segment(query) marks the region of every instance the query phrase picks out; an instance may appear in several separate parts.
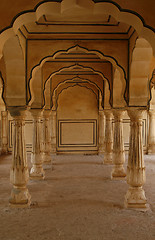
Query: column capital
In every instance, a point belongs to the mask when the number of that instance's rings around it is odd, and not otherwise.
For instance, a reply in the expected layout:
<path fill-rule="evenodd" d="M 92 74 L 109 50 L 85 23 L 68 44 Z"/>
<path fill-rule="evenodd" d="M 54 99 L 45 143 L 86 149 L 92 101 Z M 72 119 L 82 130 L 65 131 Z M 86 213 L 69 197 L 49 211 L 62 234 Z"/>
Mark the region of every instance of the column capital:
<path fill-rule="evenodd" d="M 1 111 L 2 116 L 5 117 L 7 116 L 7 111 Z"/>
<path fill-rule="evenodd" d="M 102 115 L 104 115 L 104 111 L 103 110 L 99 110 L 99 114 Z"/>
<path fill-rule="evenodd" d="M 134 108 L 128 108 L 127 111 L 129 116 L 131 120 L 137 122 L 143 118 L 143 115 L 146 110 L 145 108 L 138 108 L 134 107 L 136 108 L 132 107 Z"/>
<path fill-rule="evenodd" d="M 155 109 L 152 109 L 148 110 L 149 117 L 150 116 L 154 118 L 155 118 Z"/>
<path fill-rule="evenodd" d="M 108 118 L 112 118 L 113 113 L 112 115 L 112 109 L 107 109 L 103 111 L 107 119 Z"/>
<path fill-rule="evenodd" d="M 44 109 L 43 111 L 43 115 L 45 118 L 49 118 L 52 112 L 52 111 L 48 109 Z"/>
<path fill-rule="evenodd" d="M 43 109 L 31 109 L 29 110 L 31 114 L 33 117 L 34 118 L 41 118 L 43 114 Z"/>
<path fill-rule="evenodd" d="M 113 109 L 112 111 L 115 118 L 115 120 L 119 119 L 123 119 L 122 118 L 125 112 L 125 108 L 124 110 L 122 109 Z"/>
<path fill-rule="evenodd" d="M 16 118 L 21 119 L 25 119 L 25 118 L 27 114 L 27 107 L 22 107 L 24 106 L 20 107 L 21 106 L 17 107 L 8 107 L 7 109 L 12 117 L 15 119 Z"/>

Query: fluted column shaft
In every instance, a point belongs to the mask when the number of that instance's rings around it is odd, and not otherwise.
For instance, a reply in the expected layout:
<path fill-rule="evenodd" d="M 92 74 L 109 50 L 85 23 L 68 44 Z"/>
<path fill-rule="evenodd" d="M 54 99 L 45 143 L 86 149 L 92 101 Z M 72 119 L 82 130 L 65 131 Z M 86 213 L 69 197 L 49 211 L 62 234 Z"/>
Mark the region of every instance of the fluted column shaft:
<path fill-rule="evenodd" d="M 125 205 L 129 208 L 146 208 L 146 200 L 145 193 L 142 187 L 145 182 L 145 169 L 143 155 L 142 133 L 142 116 L 143 110 L 134 109 L 128 111 L 129 116 L 131 121 L 130 128 L 130 137 L 129 154 L 128 158 L 127 175 L 127 182 L 130 186 L 125 197 Z"/>
<path fill-rule="evenodd" d="M 112 156 L 113 142 L 112 125 L 112 111 L 110 110 L 105 110 L 104 113 L 106 118 L 105 127 L 105 137 L 104 144 L 105 148 L 104 159 L 104 164 L 112 164 Z"/>
<path fill-rule="evenodd" d="M 12 164 L 10 172 L 10 180 L 13 185 L 13 190 L 12 188 L 11 196 L 9 202 L 11 206 L 18 207 L 25 207 L 30 205 L 30 195 L 26 185 L 28 181 L 29 177 L 29 172 L 27 164 L 27 160 L 25 144 L 25 112 L 20 111 L 14 111 L 14 110 L 10 112 L 13 118 L 14 127 L 13 138 L 13 145 L 12 160 Z"/>
<path fill-rule="evenodd" d="M 51 114 L 51 153 L 55 154 L 56 152 L 56 111 L 52 111 Z"/>
<path fill-rule="evenodd" d="M 4 153 L 4 154 L 8 152 L 8 113 L 7 111 L 3 111 L 1 112 L 2 128 L 2 153 Z"/>
<path fill-rule="evenodd" d="M 44 115 L 44 155 L 43 159 L 45 164 L 50 164 L 51 162 L 51 158 L 50 154 L 51 150 L 51 142 L 50 127 L 50 119 L 51 111 L 48 110 L 44 110 L 43 117 Z"/>
<path fill-rule="evenodd" d="M 100 154 L 104 153 L 104 112 L 103 111 L 99 111 L 99 152 Z"/>
<path fill-rule="evenodd" d="M 117 110 L 113 110 L 114 120 L 114 132 L 113 149 L 113 161 L 114 167 L 112 171 L 112 178 L 121 179 L 119 178 L 124 178 L 126 175 L 123 165 L 125 161 L 124 143 L 123 136 L 123 113 L 125 113 L 121 110 L 115 109 Z"/>
<path fill-rule="evenodd" d="M 149 126 L 148 141 L 148 153 L 151 154 L 155 154 L 155 109 L 151 109 L 153 110 L 149 110 Z"/>
<path fill-rule="evenodd" d="M 39 110 L 31 110 L 31 114 L 32 114 L 34 121 L 33 119 L 34 124 L 33 133 L 33 144 L 31 156 L 32 167 L 30 173 L 30 178 L 33 179 L 44 179 L 45 175 L 42 165 L 43 161 L 42 152 L 43 151 L 42 146 L 42 141 L 41 136 L 42 138 L 41 125 L 41 116 L 42 112 Z"/>

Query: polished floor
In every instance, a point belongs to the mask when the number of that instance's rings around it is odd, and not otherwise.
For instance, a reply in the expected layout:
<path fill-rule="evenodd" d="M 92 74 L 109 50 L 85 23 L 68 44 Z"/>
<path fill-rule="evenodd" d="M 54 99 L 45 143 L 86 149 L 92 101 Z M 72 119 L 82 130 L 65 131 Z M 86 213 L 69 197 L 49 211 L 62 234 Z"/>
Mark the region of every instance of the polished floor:
<path fill-rule="evenodd" d="M 0 156 L 0 174 L 1 178 L 0 183 L 0 239 L 3 240 L 76 240 L 138 240 L 155 240 L 155 155 L 145 155 L 146 172 L 147 180 L 144 187 L 150 208 L 147 212 L 143 211 L 129 210 L 124 208 L 124 197 L 128 187 L 126 180 L 111 180 L 111 174 L 112 166 L 102 165 L 103 156 L 84 156 L 80 155 L 52 156 L 53 164 L 53 168 L 49 168 L 45 170 L 46 174 L 45 180 L 41 181 L 29 181 L 28 188 L 31 195 L 31 206 L 26 209 L 11 209 L 8 204 L 11 188 L 9 181 L 9 172 L 11 161 L 11 155 L 5 156 Z M 29 153 L 28 158 L 29 166 L 31 166 Z"/>

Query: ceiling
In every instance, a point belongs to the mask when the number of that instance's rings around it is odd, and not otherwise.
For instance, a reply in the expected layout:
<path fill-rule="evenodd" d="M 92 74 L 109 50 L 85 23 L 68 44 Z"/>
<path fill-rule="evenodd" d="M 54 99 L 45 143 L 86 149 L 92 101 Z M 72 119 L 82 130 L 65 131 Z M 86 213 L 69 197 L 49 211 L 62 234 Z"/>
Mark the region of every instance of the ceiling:
<path fill-rule="evenodd" d="M 8 0 L 1 0 L 0 7 L 0 30 L 2 30 L 10 25 L 12 21 L 18 14 L 23 12 L 26 11 L 33 10 L 37 4 L 41 2 L 45 2 L 47 1 L 33 0 L 27 0 L 23 1 L 19 0 L 15 0 L 12 5 L 12 1 Z M 145 25 L 147 25 L 153 28 L 155 28 L 155 16 L 154 11 L 155 9 L 154 0 L 127 0 L 117 0 L 113 1 L 108 1 L 119 5 L 121 9 L 126 9 L 127 11 L 134 12 L 139 15 L 144 19 Z M 94 2 L 103 2 L 103 0 L 94 0 Z M 51 20 L 50 19 L 49 20 L 47 16 L 47 21 Z M 56 1 L 61 2 L 61 0 Z"/>

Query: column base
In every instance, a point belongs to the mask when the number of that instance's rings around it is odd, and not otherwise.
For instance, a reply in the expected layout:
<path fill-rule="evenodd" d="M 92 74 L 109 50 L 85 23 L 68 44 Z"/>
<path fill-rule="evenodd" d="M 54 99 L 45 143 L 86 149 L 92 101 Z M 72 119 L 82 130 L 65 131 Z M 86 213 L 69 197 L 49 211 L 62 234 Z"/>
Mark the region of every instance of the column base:
<path fill-rule="evenodd" d="M 36 180 L 43 180 L 45 177 L 45 173 L 42 167 L 43 166 L 33 166 L 30 171 L 30 177 L 29 177 L 32 181 L 33 179 Z"/>
<path fill-rule="evenodd" d="M 104 155 L 104 151 L 98 150 L 98 155 Z"/>
<path fill-rule="evenodd" d="M 31 197 L 27 188 L 25 187 L 13 187 L 12 191 L 11 192 L 11 196 L 9 200 L 9 205 L 10 207 L 21 208 L 29 207 L 31 202 Z"/>
<path fill-rule="evenodd" d="M 44 153 L 43 164 L 43 169 L 45 170 L 53 168 L 52 167 L 52 166 L 51 159 L 52 161 L 50 154 L 46 153 Z"/>
<path fill-rule="evenodd" d="M 51 144 L 51 152 L 52 154 L 56 154 L 56 144 Z"/>
<path fill-rule="evenodd" d="M 2 154 L 8 154 L 8 149 L 6 148 L 7 149 L 2 148 L 1 153 Z"/>
<path fill-rule="evenodd" d="M 43 164 L 50 164 L 51 162 L 51 158 L 50 154 L 44 153 L 43 158 Z"/>
<path fill-rule="evenodd" d="M 124 203 L 126 208 L 134 208 L 143 209 L 148 207 L 147 201 L 146 199 L 144 189 L 143 191 L 142 187 L 129 187 L 129 188 L 126 194 L 125 199 L 125 203 Z"/>
<path fill-rule="evenodd" d="M 113 171 L 112 169 L 111 178 L 114 179 L 119 179 L 117 180 L 121 179 L 124 179 L 126 177 L 126 173 L 125 172 L 124 167 L 119 165 L 120 166 L 115 165 Z"/>
<path fill-rule="evenodd" d="M 104 149 L 104 145 L 100 144 L 99 146 L 98 153 L 100 155 L 104 154 L 105 153 Z"/>
<path fill-rule="evenodd" d="M 113 165 L 112 153 L 105 153 L 104 155 L 103 164 L 108 165 Z"/>
<path fill-rule="evenodd" d="M 148 154 L 155 154 L 155 145 L 149 145 L 148 148 Z"/>

